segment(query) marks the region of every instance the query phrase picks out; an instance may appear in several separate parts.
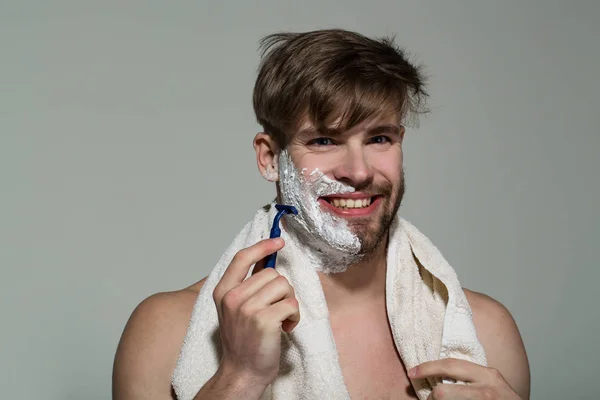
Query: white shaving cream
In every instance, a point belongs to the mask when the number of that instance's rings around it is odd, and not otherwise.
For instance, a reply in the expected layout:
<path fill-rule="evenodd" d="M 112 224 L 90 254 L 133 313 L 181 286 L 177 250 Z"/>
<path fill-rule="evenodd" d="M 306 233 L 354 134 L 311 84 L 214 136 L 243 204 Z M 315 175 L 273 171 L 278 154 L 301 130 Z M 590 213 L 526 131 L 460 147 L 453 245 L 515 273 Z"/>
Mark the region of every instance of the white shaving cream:
<path fill-rule="evenodd" d="M 283 204 L 292 205 L 298 209 L 298 216 L 290 216 L 286 218 L 286 225 L 289 231 L 297 236 L 300 248 L 311 256 L 311 263 L 316 269 L 326 273 L 337 273 L 345 271 L 349 265 L 359 260 L 360 256 L 361 243 L 357 236 L 350 230 L 345 220 L 329 212 L 322 210 L 321 206 L 318 201 L 319 197 L 354 192 L 354 188 L 329 178 L 318 169 L 306 174 L 306 169 L 298 170 L 291 159 L 286 149 L 279 154 L 278 168 L 282 200 Z"/>
<path fill-rule="evenodd" d="M 277 167 L 275 166 L 267 166 L 262 174 L 263 178 L 266 180 L 270 182 L 276 182 L 278 178 L 278 174 Z"/>

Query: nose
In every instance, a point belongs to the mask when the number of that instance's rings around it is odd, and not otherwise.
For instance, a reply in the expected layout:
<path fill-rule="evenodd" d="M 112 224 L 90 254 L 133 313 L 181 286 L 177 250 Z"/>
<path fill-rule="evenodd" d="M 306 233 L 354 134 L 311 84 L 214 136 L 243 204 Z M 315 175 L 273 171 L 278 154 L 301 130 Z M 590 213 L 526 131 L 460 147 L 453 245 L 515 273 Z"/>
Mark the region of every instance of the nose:
<path fill-rule="evenodd" d="M 356 188 L 366 186 L 373 178 L 373 172 L 366 157 L 363 146 L 346 146 L 346 148 L 337 167 L 333 170 L 336 180 L 347 184 Z"/>

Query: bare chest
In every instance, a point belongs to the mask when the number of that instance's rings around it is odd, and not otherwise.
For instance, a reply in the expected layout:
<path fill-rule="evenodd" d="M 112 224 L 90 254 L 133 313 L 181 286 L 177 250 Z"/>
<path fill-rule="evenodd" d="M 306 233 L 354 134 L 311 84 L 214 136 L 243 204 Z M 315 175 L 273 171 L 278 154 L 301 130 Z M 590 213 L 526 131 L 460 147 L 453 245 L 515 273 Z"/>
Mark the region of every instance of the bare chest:
<path fill-rule="evenodd" d="M 345 383 L 352 400 L 417 399 L 407 375 L 406 370 L 397 352 L 388 323 L 386 313 L 383 311 L 379 313 L 367 313 L 350 317 L 338 318 L 332 316 L 331 322 Z"/>

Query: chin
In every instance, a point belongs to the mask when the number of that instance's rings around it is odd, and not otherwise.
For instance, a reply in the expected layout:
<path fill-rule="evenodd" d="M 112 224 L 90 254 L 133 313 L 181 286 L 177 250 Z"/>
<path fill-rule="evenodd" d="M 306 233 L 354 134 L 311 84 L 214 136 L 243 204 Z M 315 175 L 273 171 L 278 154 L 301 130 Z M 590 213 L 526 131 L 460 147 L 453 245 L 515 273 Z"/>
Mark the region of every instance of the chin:
<path fill-rule="evenodd" d="M 350 225 L 351 231 L 358 237 L 361 244 L 361 248 L 360 253 L 365 255 L 376 251 L 387 239 L 391 225 L 396 214 L 382 213 L 383 214 L 373 219 L 358 222 L 356 221 Z"/>

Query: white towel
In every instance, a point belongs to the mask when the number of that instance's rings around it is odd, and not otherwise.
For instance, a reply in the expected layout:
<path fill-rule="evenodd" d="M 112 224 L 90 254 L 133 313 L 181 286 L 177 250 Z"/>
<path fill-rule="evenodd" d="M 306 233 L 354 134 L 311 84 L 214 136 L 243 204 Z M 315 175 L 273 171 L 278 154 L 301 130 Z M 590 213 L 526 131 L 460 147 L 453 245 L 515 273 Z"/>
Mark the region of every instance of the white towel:
<path fill-rule="evenodd" d="M 486 366 L 485 352 L 476 335 L 470 307 L 454 271 L 431 242 L 412 225 L 397 215 L 391 227 L 387 256 L 386 292 L 386 305 L 395 344 L 407 369 L 428 361 L 444 358 L 458 358 Z M 322 287 L 317 273 L 301 250 L 302 245 L 294 242 L 288 233 L 282 229 L 282 236 L 287 243 L 277 256 L 277 271 L 288 279 L 294 288 L 300 307 L 301 320 L 291 334 L 282 333 L 282 354 L 279 374 L 263 395 L 263 399 L 291 400 L 296 399 L 350 399 L 343 377 L 329 320 L 329 314 Z M 218 369 L 221 353 L 217 312 L 212 297 L 213 291 L 236 252 L 267 237 L 276 211 L 272 204 L 260 210 L 235 238 L 212 271 L 199 293 L 171 382 L 179 400 L 191 400 Z M 419 398 L 425 400 L 438 380 L 412 380 L 412 384 Z"/>

